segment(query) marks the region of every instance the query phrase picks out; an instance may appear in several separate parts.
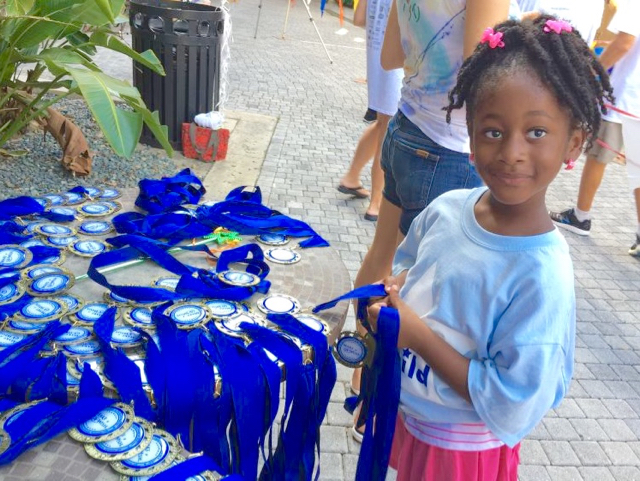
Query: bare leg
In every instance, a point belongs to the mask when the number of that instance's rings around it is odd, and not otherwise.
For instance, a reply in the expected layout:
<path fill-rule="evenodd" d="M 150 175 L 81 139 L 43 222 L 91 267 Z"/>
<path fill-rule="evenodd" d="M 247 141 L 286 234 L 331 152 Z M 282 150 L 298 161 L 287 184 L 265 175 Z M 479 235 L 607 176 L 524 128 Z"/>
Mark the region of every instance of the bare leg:
<path fill-rule="evenodd" d="M 366 255 L 355 280 L 354 287 L 358 287 L 379 281 L 390 274 L 394 254 L 397 247 L 404 237 L 399 230 L 401 209 L 383 198 L 381 202 L 379 217 L 373 241 Z M 351 387 L 359 391 L 361 370 L 356 368 L 353 373 Z M 360 333 L 365 334 L 364 328 L 357 323 L 357 328 Z"/>
<path fill-rule="evenodd" d="M 591 210 L 594 198 L 603 178 L 606 165 L 607 164 L 599 162 L 593 157 L 588 157 L 583 170 L 581 178 L 577 203 L 578 209 L 587 212 Z"/>
<path fill-rule="evenodd" d="M 361 172 L 371 158 L 375 156 L 377 141 L 377 121 L 366 127 L 356 147 L 353 158 L 348 171 L 342 178 L 340 183 L 346 187 L 352 188 L 356 188 L 361 185 L 360 176 Z"/>
<path fill-rule="evenodd" d="M 371 192 L 370 203 L 365 213 L 378 216 L 382 199 L 382 193 L 384 186 L 384 175 L 380 164 L 382 147 L 383 142 L 391 116 L 384 114 L 378 113 L 375 124 L 377 133 L 377 144 L 371 170 Z"/>
<path fill-rule="evenodd" d="M 635 204 L 636 204 L 637 216 L 638 224 L 640 224 L 640 188 L 634 190 Z"/>

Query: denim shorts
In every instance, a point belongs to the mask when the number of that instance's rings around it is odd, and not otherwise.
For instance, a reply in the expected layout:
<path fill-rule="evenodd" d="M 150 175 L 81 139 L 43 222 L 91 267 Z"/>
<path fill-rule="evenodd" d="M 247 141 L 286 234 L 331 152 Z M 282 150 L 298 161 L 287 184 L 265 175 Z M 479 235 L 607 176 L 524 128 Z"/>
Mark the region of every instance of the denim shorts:
<path fill-rule="evenodd" d="M 483 184 L 471 162 L 468 155 L 445 148 L 434 142 L 428 137 L 399 110 L 389 123 L 382 149 L 381 161 L 385 182 L 383 194 L 388 201 L 402 210 L 399 228 L 403 235 L 406 235 L 413 220 L 428 204 L 441 194 L 453 189 L 478 187 Z"/>

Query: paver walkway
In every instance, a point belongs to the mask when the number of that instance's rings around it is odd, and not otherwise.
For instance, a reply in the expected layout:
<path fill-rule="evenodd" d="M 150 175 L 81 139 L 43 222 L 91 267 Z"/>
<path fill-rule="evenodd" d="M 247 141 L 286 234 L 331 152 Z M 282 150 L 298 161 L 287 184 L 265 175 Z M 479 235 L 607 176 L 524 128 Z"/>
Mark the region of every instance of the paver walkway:
<path fill-rule="evenodd" d="M 337 182 L 348 164 L 363 126 L 361 118 L 366 108 L 366 86 L 356 81 L 365 76 L 364 31 L 346 22 L 343 31 L 334 15 L 319 16 L 319 1 L 311 4 L 311 11 L 335 62 L 330 65 L 302 2 L 298 0 L 291 11 L 286 40 L 281 39 L 287 0 L 263 0 L 257 40 L 254 33 L 260 0 L 240 0 L 231 7 L 234 28 L 227 109 L 271 115 L 279 118 L 258 182 L 269 206 L 311 223 L 339 251 L 353 278 L 373 236 L 373 224 L 362 219 L 366 202 L 349 200 L 336 191 Z M 567 233 L 574 260 L 578 300 L 578 328 L 575 375 L 568 398 L 522 443 L 521 481 L 570 480 L 625 481 L 640 480 L 640 335 L 638 316 L 640 309 L 640 262 L 626 254 L 635 230 L 635 215 L 623 167 L 611 165 L 597 197 L 592 237 L 583 238 Z M 347 434 L 351 420 L 342 407 L 351 371 L 339 367 L 339 378 L 322 432 L 322 480 L 353 481 L 359 448 Z M 549 190 L 549 208 L 561 209 L 575 202 L 581 167 L 561 174 Z"/>
<path fill-rule="evenodd" d="M 279 116 L 279 122 L 258 181 L 273 208 L 309 221 L 339 250 L 353 277 L 372 237 L 374 227 L 362 218 L 366 202 L 347 200 L 334 189 L 347 165 L 363 127 L 361 118 L 366 106 L 366 86 L 354 81 L 365 76 L 364 44 L 355 40 L 364 37 L 364 31 L 345 23 L 346 35 L 338 35 L 338 19 L 327 14 L 321 19 L 317 1 L 310 7 L 335 63 L 330 66 L 301 1 L 291 11 L 287 40 L 280 40 L 287 0 L 264 1 L 257 40 L 253 38 L 259 0 L 241 0 L 232 6 L 234 33 L 228 107 Z M 627 187 L 624 167 L 610 165 L 594 207 L 595 218 L 592 236 L 585 239 L 566 233 L 574 258 L 578 301 L 578 329 L 575 377 L 569 396 L 522 444 L 521 481 L 570 480 L 625 481 L 640 480 L 640 330 L 640 262 L 626 254 L 636 226 L 632 200 Z M 341 405 L 351 372 L 341 368 L 323 436 L 322 479 L 353 480 L 357 448 L 345 431 L 350 422 Z M 575 202 L 580 174 L 580 168 L 562 173 L 551 187 L 548 207 L 558 210 Z"/>

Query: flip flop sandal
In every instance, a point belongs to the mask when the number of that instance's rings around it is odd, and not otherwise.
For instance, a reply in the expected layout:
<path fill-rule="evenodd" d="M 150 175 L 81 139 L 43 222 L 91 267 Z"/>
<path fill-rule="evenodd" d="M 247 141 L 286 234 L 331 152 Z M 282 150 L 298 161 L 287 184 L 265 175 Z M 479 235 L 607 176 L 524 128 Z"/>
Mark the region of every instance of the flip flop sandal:
<path fill-rule="evenodd" d="M 341 193 L 355 197 L 355 198 L 364 199 L 369 197 L 369 194 L 362 192 L 365 188 L 361 185 L 355 188 L 351 188 L 340 184 L 336 189 Z"/>
<path fill-rule="evenodd" d="M 378 220 L 378 215 L 368 214 L 370 213 L 365 213 L 364 215 L 364 219 L 368 221 L 375 222 Z"/>

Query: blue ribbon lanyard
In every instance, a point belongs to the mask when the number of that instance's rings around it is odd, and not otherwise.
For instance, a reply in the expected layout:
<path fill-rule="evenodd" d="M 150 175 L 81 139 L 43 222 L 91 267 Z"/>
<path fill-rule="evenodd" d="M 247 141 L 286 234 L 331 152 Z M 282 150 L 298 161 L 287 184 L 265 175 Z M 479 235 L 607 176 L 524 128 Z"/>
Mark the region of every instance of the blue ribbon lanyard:
<path fill-rule="evenodd" d="M 19 244 L 23 242 L 32 238 L 33 236 L 28 234 L 24 234 L 25 227 L 13 221 L 9 220 L 0 221 L 0 244 Z"/>
<path fill-rule="evenodd" d="M 18 217 L 30 215 L 36 215 L 54 222 L 71 222 L 75 220 L 73 215 L 69 215 L 46 211 L 42 205 L 32 197 L 24 196 L 20 196 L 0 201 L 0 221 L 12 220 Z"/>
<path fill-rule="evenodd" d="M 139 182 L 139 194 L 135 202 L 135 205 L 150 213 L 166 212 L 184 204 L 198 204 L 205 192 L 205 189 L 200 180 L 188 169 L 184 169 L 174 176 L 170 177 L 164 177 L 159 180 L 144 179 Z"/>
<path fill-rule="evenodd" d="M 0 351 L 0 395 L 5 394 L 10 386 L 15 383 L 17 379 L 21 378 L 28 369 L 30 364 L 38 355 L 40 351 L 49 340 L 67 331 L 72 326 L 68 325 L 61 325 L 59 321 L 54 321 L 47 324 L 45 328 L 38 332 L 27 337 L 19 342 Z"/>
<path fill-rule="evenodd" d="M 285 338 L 283 334 L 262 326 L 243 322 L 239 327 L 252 339 L 247 348 L 259 361 L 266 377 L 270 395 L 268 399 L 268 424 L 271 428 L 268 433 L 269 437 L 265 452 L 265 440 L 262 441 L 264 466 L 261 475 L 271 479 L 284 479 L 285 463 L 284 457 L 278 453 L 273 453 L 273 423 L 276 417 L 280 401 L 279 397 L 282 374 L 281 368 L 277 361 L 282 362 L 286 380 L 286 388 L 285 403 L 280 425 L 281 429 L 277 437 L 282 440 L 283 429 L 285 425 L 300 382 L 303 358 L 302 353 L 292 340 Z M 297 460 L 288 459 L 289 464 L 297 464 Z M 277 360 L 272 359 L 265 351 L 269 351 Z"/>
<path fill-rule="evenodd" d="M 397 309 L 385 307 L 381 309 L 377 322 L 377 331 L 373 331 L 367 319 L 367 306 L 370 298 L 386 296 L 383 284 L 375 284 L 360 287 L 331 301 L 316 306 L 312 312 L 316 312 L 333 307 L 341 300 L 358 299 L 357 314 L 358 319 L 375 341 L 375 348 L 371 365 L 362 367 L 361 390 L 359 397 L 353 397 L 345 399 L 345 409 L 352 413 L 359 402 L 362 401 L 362 408 L 356 424 L 359 427 L 366 422 L 366 427 L 357 467 L 356 479 L 365 479 L 377 481 L 383 481 L 386 476 L 395 427 L 400 395 L 400 360 L 397 347 L 400 320 Z"/>
<path fill-rule="evenodd" d="M 222 380 L 220 392 L 215 396 L 216 380 L 214 374 L 214 367 L 220 372 L 220 366 L 223 362 L 217 347 L 204 331 L 197 330 L 188 336 L 193 345 L 194 354 L 194 378 L 201 380 L 197 387 L 193 424 L 192 452 L 203 452 L 213 459 L 225 472 L 229 472 L 231 467 L 230 449 L 227 432 L 232 416 L 232 402 L 230 389 L 227 383 Z"/>
<path fill-rule="evenodd" d="M 64 375 L 64 383 L 66 388 L 66 363 L 62 354 L 56 359 L 47 366 L 50 372 L 45 372 L 38 382 L 46 381 L 38 388 L 43 400 L 33 403 L 23 411 L 8 419 L 4 427 L 11 440 L 11 444 L 7 450 L 0 454 L 0 465 L 10 463 L 25 451 L 42 443 L 86 421 L 108 406 L 113 404 L 114 400 L 104 398 L 101 391 L 102 387 L 97 375 L 91 369 L 86 363 L 80 383 L 80 395 L 78 401 L 67 406 L 47 399 L 55 399 L 57 387 L 53 382 L 57 377 Z M 63 375 L 61 365 L 65 370 Z M 51 390 L 48 394 L 46 388 Z"/>
<path fill-rule="evenodd" d="M 242 339 L 237 339 L 212 330 L 213 339 L 218 348 L 221 358 L 225 360 L 219 367 L 223 384 L 229 385 L 233 407 L 233 414 L 229 431 L 230 435 L 231 459 L 232 472 L 240 474 L 248 479 L 256 479 L 258 458 L 261 446 L 261 442 L 268 427 L 266 420 L 269 417 L 266 412 L 267 381 L 259 364 L 246 348 Z"/>
<path fill-rule="evenodd" d="M 161 382 L 164 387 L 164 393 L 159 393 L 162 398 L 158 411 L 160 420 L 168 431 L 179 437 L 187 447 L 191 445 L 191 431 L 196 389 L 200 380 L 194 377 L 191 364 L 193 356 L 187 334 L 176 327 L 169 317 L 162 313 L 169 305 L 164 303 L 153 310 L 152 317 L 156 324 L 160 345 L 161 368 L 164 372 L 164 377 Z M 163 375 L 157 372 L 152 376 L 154 380 Z M 158 366 L 150 366 L 147 359 L 147 365 L 154 370 Z M 155 393 L 157 388 L 152 384 Z"/>
<path fill-rule="evenodd" d="M 269 282 L 264 279 L 269 271 L 268 265 L 264 262 L 262 250 L 256 245 L 251 244 L 224 251 L 218 261 L 216 272 L 226 269 L 230 263 L 245 263 L 247 272 L 257 275 L 263 280 L 257 286 L 243 287 L 229 285 L 220 281 L 215 273 L 204 269 L 199 269 L 182 263 L 166 252 L 171 246 L 165 243 L 132 235 L 123 235 L 108 240 L 119 250 L 102 253 L 93 258 L 88 269 L 88 276 L 100 285 L 125 298 L 137 301 L 166 301 L 183 299 L 187 297 L 208 297 L 229 300 L 245 300 L 255 292 L 267 292 L 270 286 Z M 124 286 L 111 284 L 104 275 L 99 272 L 99 268 L 140 257 L 141 253 L 168 271 L 181 276 L 175 292 L 163 288 L 140 286 Z M 201 251 L 211 255 L 205 245 L 198 246 L 182 246 L 186 250 Z M 194 272 L 198 274 L 197 278 L 193 276 Z"/>
<path fill-rule="evenodd" d="M 281 479 L 289 479 L 297 475 L 298 467 L 302 462 L 302 456 L 285 458 L 285 454 L 294 452 L 292 448 L 286 449 L 285 443 L 292 442 L 300 448 L 303 425 L 292 426 L 292 430 L 298 429 L 297 438 L 290 436 L 285 440 L 284 431 L 293 404 L 305 405 L 311 399 L 315 386 L 309 386 L 303 379 L 303 354 L 298 346 L 290 339 L 285 337 L 282 333 L 257 325 L 246 323 L 242 323 L 240 327 L 250 336 L 253 342 L 249 346 L 262 350 L 266 349 L 283 363 L 286 380 L 286 390 L 284 407 L 280 421 L 280 431 L 278 435 L 278 448 L 273 452 L 272 431 L 269 432 L 269 441 L 267 449 L 268 457 L 263 450 L 264 465 L 259 478 L 260 480 Z M 271 409 L 278 409 L 272 400 Z M 270 358 L 268 361 L 275 365 Z M 276 394 L 272 389 L 272 396 Z M 287 470 L 293 472 L 288 475 Z"/>
<path fill-rule="evenodd" d="M 191 239 L 201 237 L 211 233 L 211 229 L 198 221 L 194 213 L 189 211 L 179 211 L 177 212 L 145 215 L 137 212 L 127 212 L 114 217 L 112 222 L 117 232 L 121 234 L 127 234 L 140 235 L 148 238 L 157 239 L 167 239 L 169 243 L 174 244 L 185 239 Z"/>
<path fill-rule="evenodd" d="M 299 395 L 304 398 L 305 390 L 313 394 L 305 404 L 297 403 L 292 408 L 285 435 L 285 458 L 301 456 L 302 460 L 295 474 L 288 470 L 288 479 L 312 479 L 315 463 L 315 451 L 319 453 L 320 427 L 328 406 L 331 393 L 336 381 L 337 373 L 334 359 L 328 355 L 328 348 L 327 339 L 325 335 L 306 326 L 289 314 L 269 314 L 268 319 L 293 336 L 301 340 L 303 344 L 310 345 L 313 350 L 313 363 L 303 367 L 302 383 L 308 383 L 299 387 Z M 301 441 L 297 448 L 294 442 L 299 434 L 293 429 L 297 426 L 304 426 Z M 319 475 L 319 465 L 315 476 L 316 480 Z"/>
<path fill-rule="evenodd" d="M 41 444 L 58 435 L 90 419 L 105 408 L 112 404 L 114 400 L 103 398 L 83 398 L 74 403 L 62 408 L 58 405 L 47 401 L 41 403 L 52 409 L 45 414 L 45 406 L 39 408 L 38 413 L 43 415 L 38 416 L 36 422 L 23 432 L 14 432 L 10 434 L 12 442 L 9 448 L 0 455 L 0 465 L 10 463 L 26 450 Z"/>
<path fill-rule="evenodd" d="M 27 365 L 21 377 L 14 382 L 11 387 L 11 397 L 19 401 L 29 401 L 47 398 L 59 404 L 66 404 L 68 397 L 66 378 L 66 358 L 63 353 L 59 353 L 54 357 L 35 359 Z"/>
<path fill-rule="evenodd" d="M 114 384 L 122 400 L 127 403 L 134 403 L 137 414 L 149 420 L 154 420 L 156 415 L 142 387 L 140 371 L 134 362 L 126 356 L 122 350 L 111 347 L 111 338 L 115 321 L 116 307 L 109 307 L 94 324 L 94 331 L 101 346 L 101 351 L 105 359 L 104 373 Z"/>

